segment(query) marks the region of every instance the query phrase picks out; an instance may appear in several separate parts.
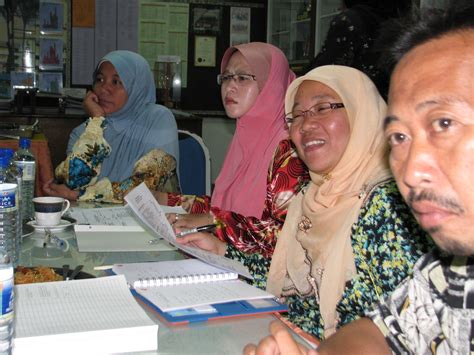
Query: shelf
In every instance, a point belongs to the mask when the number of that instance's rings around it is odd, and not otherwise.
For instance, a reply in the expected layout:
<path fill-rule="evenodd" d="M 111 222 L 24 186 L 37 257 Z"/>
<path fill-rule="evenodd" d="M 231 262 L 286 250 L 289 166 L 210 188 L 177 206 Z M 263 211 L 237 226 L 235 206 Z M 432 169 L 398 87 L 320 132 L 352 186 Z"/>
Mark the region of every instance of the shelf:
<path fill-rule="evenodd" d="M 321 15 L 320 17 L 321 19 L 331 17 L 333 17 L 340 13 L 339 11 L 337 11 L 330 13 Z"/>
<path fill-rule="evenodd" d="M 298 24 L 305 23 L 309 23 L 311 19 L 309 17 L 304 19 L 299 20 L 291 21 L 291 24 Z"/>
<path fill-rule="evenodd" d="M 288 30 L 284 30 L 286 31 L 278 31 L 271 34 L 272 36 L 283 35 L 289 34 L 291 32 Z"/>

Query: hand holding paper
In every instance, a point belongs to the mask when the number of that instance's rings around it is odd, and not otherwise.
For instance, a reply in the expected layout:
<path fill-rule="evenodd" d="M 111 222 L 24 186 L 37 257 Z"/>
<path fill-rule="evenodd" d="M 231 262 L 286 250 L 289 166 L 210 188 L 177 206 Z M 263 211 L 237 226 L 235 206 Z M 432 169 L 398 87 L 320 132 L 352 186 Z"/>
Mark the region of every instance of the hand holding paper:
<path fill-rule="evenodd" d="M 177 243 L 175 234 L 171 225 L 168 221 L 164 212 L 161 207 L 153 196 L 151 192 L 143 182 L 125 196 L 125 200 L 137 216 L 149 227 L 156 237 L 161 237 L 181 250 L 209 264 L 214 265 L 227 270 L 235 272 L 247 278 L 252 279 L 252 277 L 245 266 L 238 262 L 194 247 L 186 246 Z"/>

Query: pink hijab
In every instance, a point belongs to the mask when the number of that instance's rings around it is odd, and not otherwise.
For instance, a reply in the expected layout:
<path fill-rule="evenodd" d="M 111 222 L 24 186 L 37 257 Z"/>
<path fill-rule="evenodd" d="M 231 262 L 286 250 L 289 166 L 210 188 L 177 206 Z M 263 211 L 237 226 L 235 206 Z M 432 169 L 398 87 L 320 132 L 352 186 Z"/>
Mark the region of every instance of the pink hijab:
<path fill-rule="evenodd" d="M 215 189 L 212 197 L 211 204 L 224 210 L 231 211 L 247 216 L 261 218 L 265 200 L 267 187 L 267 173 L 274 151 L 281 140 L 288 137 L 288 133 L 284 119 L 284 102 L 286 90 L 295 77 L 294 73 L 290 70 L 288 62 L 282 51 L 274 46 L 266 43 L 255 42 L 230 47 L 224 54 L 221 64 L 221 72 L 224 71 L 233 53 L 238 50 L 245 58 L 251 66 L 259 87 L 259 94 L 257 100 L 249 111 L 237 120 L 235 133 L 226 155 L 221 171 L 215 183 Z"/>

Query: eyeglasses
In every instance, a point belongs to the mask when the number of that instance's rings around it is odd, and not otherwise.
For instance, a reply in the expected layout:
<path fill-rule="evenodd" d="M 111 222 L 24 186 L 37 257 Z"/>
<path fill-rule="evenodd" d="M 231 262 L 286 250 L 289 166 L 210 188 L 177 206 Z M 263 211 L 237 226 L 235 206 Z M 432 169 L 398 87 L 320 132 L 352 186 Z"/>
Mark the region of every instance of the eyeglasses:
<path fill-rule="evenodd" d="M 288 125 L 293 124 L 298 124 L 303 122 L 304 118 L 308 115 L 312 117 L 320 118 L 325 116 L 333 110 L 345 107 L 343 103 L 334 103 L 324 102 L 316 104 L 307 110 L 297 110 L 286 114 L 285 120 Z"/>
<path fill-rule="evenodd" d="M 217 81 L 218 85 L 229 84 L 232 79 L 238 84 L 242 85 L 250 83 L 252 81 L 256 81 L 256 77 L 255 75 L 242 73 L 243 74 L 219 74 L 217 77 Z"/>

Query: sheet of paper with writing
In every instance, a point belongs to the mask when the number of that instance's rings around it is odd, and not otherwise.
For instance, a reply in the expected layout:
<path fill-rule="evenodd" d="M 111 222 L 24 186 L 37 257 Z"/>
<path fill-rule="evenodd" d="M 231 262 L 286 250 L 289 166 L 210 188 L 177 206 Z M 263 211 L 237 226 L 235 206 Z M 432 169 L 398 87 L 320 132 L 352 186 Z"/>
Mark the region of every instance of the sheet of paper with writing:
<path fill-rule="evenodd" d="M 127 206 L 117 206 L 115 207 L 91 208 L 71 207 L 69 214 L 75 219 L 76 219 L 78 224 L 97 225 L 119 226 L 126 227 L 125 229 L 130 231 L 139 230 L 143 230 L 139 221 L 131 209 Z M 161 206 L 165 213 L 187 213 L 181 206 L 176 207 Z"/>
<path fill-rule="evenodd" d="M 15 287 L 15 354 L 47 353 L 52 354 L 67 353 L 73 354 L 108 353 L 156 350 L 158 326 L 148 317 L 144 311 L 136 302 L 130 292 L 123 275 L 103 278 L 54 282 L 20 285 Z"/>
<path fill-rule="evenodd" d="M 197 248 L 179 245 L 176 241 L 176 237 L 172 228 L 166 217 L 165 213 L 145 184 L 143 182 L 125 196 L 125 200 L 138 217 L 154 232 L 157 237 L 162 237 L 173 245 L 187 253 L 209 264 L 231 271 L 235 272 L 247 278 L 253 279 L 246 267 L 237 261 L 226 258 Z"/>
<path fill-rule="evenodd" d="M 75 220 L 76 218 L 78 224 L 116 226 L 127 227 L 121 230 L 125 229 L 131 231 L 141 231 L 145 230 L 141 227 L 134 214 L 129 208 L 121 206 L 116 207 L 98 208 L 83 208 L 75 207 L 71 208 L 70 214 Z"/>

